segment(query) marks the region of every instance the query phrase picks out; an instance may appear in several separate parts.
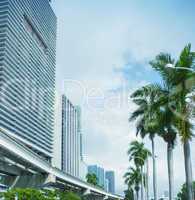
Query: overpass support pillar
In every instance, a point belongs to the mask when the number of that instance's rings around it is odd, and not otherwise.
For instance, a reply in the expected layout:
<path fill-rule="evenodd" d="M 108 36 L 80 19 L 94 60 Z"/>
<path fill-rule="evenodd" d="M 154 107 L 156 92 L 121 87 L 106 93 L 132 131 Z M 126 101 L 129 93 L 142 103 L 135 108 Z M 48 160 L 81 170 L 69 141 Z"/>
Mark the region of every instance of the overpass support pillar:
<path fill-rule="evenodd" d="M 18 176 L 7 176 L 3 182 L 7 185 L 12 188 L 38 188 L 43 187 L 51 183 L 55 183 L 56 181 L 56 177 L 52 175 L 44 174 L 25 174 L 25 173 Z"/>

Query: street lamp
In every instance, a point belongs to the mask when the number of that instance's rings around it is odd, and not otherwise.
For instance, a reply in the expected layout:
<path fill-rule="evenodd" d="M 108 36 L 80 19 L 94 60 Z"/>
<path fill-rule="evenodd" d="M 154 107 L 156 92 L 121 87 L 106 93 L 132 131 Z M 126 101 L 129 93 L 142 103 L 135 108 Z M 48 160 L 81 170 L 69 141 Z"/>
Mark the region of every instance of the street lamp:
<path fill-rule="evenodd" d="M 169 63 L 164 67 L 169 68 L 183 70 L 187 70 L 191 72 L 195 73 L 195 70 L 191 68 L 183 67 L 175 67 L 173 64 Z"/>
<path fill-rule="evenodd" d="M 195 73 L 195 69 L 184 67 L 176 67 L 171 63 L 169 63 L 165 65 L 165 68 L 177 69 L 182 70 L 186 70 L 193 73 L 194 74 Z"/>

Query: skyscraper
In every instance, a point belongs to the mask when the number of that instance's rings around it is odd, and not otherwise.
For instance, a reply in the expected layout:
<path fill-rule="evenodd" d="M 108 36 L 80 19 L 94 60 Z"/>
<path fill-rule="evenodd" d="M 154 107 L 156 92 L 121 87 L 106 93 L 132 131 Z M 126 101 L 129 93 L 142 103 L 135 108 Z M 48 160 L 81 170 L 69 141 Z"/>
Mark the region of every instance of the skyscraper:
<path fill-rule="evenodd" d="M 104 188 L 105 184 L 105 178 L 104 169 L 96 165 L 92 165 L 88 166 L 88 173 L 93 174 L 95 174 L 98 180 L 98 185 Z"/>
<path fill-rule="evenodd" d="M 104 188 L 106 192 L 109 192 L 109 180 L 105 178 L 105 184 Z"/>
<path fill-rule="evenodd" d="M 79 178 L 85 181 L 86 180 L 87 170 L 87 165 L 84 160 L 83 151 L 83 140 L 82 125 L 82 118 L 81 107 L 79 106 L 75 106 L 75 108 L 77 112 L 77 118 L 78 126 L 77 124 L 78 130 L 77 128 L 79 138 L 80 140 L 80 156 L 79 160 L 80 158 L 79 173 Z"/>
<path fill-rule="evenodd" d="M 55 78 L 55 67 L 56 35 L 56 17 L 52 9 L 48 0 L 1 0 L 0 3 L 0 127 L 1 127 L 9 131 L 10 135 L 30 148 L 48 160 L 51 160 L 52 155 L 54 124 L 54 100 Z"/>
<path fill-rule="evenodd" d="M 81 120 L 81 110 L 80 106 L 75 106 L 75 108 L 77 112 L 77 118 L 78 124 L 77 125 L 78 129 L 77 129 L 80 141 L 80 158 L 82 162 L 83 160 L 83 138 L 82 131 L 82 127 L 81 123 L 82 125 Z"/>
<path fill-rule="evenodd" d="M 80 163 L 80 138 L 79 125 L 80 121 L 79 123 L 78 107 L 75 107 L 65 95 L 63 95 L 62 100 L 62 170 L 67 173 L 74 176 L 79 177 Z"/>
<path fill-rule="evenodd" d="M 115 175 L 114 171 L 106 171 L 105 175 L 107 180 L 108 180 L 108 192 L 113 193 L 111 194 L 115 194 Z"/>

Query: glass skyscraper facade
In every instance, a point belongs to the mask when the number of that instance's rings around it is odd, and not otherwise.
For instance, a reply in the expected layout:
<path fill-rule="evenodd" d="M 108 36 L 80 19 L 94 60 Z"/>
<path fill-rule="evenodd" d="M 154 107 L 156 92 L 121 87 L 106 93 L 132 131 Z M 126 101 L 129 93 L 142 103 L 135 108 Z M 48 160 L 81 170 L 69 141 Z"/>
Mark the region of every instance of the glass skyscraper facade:
<path fill-rule="evenodd" d="M 105 176 L 104 169 L 96 165 L 92 165 L 88 166 L 88 173 L 91 174 L 95 174 L 98 180 L 98 185 L 103 188 L 105 187 Z"/>
<path fill-rule="evenodd" d="M 35 151 L 35 152 L 49 160 L 51 159 L 52 155 L 54 124 L 54 100 L 55 78 L 56 36 L 56 17 L 50 5 L 49 0 L 1 0 L 0 3 L 0 127 L 8 130 L 13 137 Z"/>
<path fill-rule="evenodd" d="M 105 176 L 105 177 L 108 181 L 108 192 L 113 193 L 111 194 L 115 194 L 115 175 L 114 171 L 106 171 Z"/>
<path fill-rule="evenodd" d="M 77 106 L 76 108 L 65 95 L 63 95 L 62 100 L 62 155 L 62 170 L 67 173 L 71 175 L 79 178 L 80 162 L 80 125 L 81 127 L 80 120 L 80 109 L 79 111 Z"/>

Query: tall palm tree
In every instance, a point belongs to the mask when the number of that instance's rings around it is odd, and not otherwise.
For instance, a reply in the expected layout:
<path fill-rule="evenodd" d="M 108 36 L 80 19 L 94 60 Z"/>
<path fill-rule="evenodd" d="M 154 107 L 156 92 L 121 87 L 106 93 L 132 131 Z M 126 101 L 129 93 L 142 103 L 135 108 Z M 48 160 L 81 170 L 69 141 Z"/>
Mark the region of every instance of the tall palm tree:
<path fill-rule="evenodd" d="M 128 188 L 128 189 L 124 191 L 125 195 L 125 200 L 134 200 L 134 192 L 132 188 Z"/>
<path fill-rule="evenodd" d="M 167 159 L 168 171 L 169 189 L 169 200 L 172 200 L 174 197 L 174 186 L 173 163 L 173 151 L 176 138 L 177 132 L 177 131 L 168 124 L 168 126 L 163 127 L 163 131 L 160 135 L 164 140 L 167 144 Z M 169 117 L 166 118 L 169 119 Z M 168 111 L 167 113 L 169 113 Z M 170 115 L 171 117 L 171 114 Z"/>
<path fill-rule="evenodd" d="M 154 140 L 155 136 L 158 132 L 159 126 L 157 119 L 158 113 L 156 109 L 154 109 L 155 102 L 157 101 L 159 89 L 154 85 L 147 85 L 149 86 L 145 86 L 140 89 L 139 89 L 132 94 L 131 97 L 133 101 L 138 107 L 132 114 L 130 118 L 130 122 L 131 121 L 137 120 L 137 135 L 141 135 L 142 139 L 143 138 L 148 135 L 151 141 L 152 145 L 152 149 L 153 169 L 153 184 L 154 196 L 154 200 L 158 200 L 157 193 L 157 185 L 156 166 L 155 149 Z"/>
<path fill-rule="evenodd" d="M 176 125 L 177 120 L 175 115 L 172 110 L 173 102 L 175 102 L 171 99 L 173 87 L 172 78 L 173 80 L 174 76 L 173 72 L 171 73 L 166 70 L 166 65 L 172 63 L 173 65 L 174 61 L 169 54 L 161 53 L 154 60 L 150 62 L 151 66 L 156 70 L 159 71 L 163 79 L 163 85 L 158 87 L 159 92 L 157 93 L 159 94 L 158 99 L 156 103 L 156 109 L 158 109 L 159 113 L 157 117 L 159 122 L 159 134 L 164 140 L 167 144 L 167 162 L 168 168 L 169 190 L 169 200 L 172 200 L 174 197 L 174 190 L 173 169 L 173 151 L 176 138 L 177 134 L 177 130 Z"/>
<path fill-rule="evenodd" d="M 135 167 L 141 170 L 141 200 L 145 199 L 144 198 L 144 180 L 145 178 L 143 170 L 144 166 L 145 165 L 147 160 L 150 155 L 151 157 L 151 153 L 146 147 L 145 149 L 144 143 L 136 141 L 132 141 L 130 144 L 129 151 L 128 149 L 129 161 L 134 160 Z"/>
<path fill-rule="evenodd" d="M 191 118 L 187 101 L 186 100 L 188 96 L 188 94 L 192 92 L 193 87 L 191 87 L 188 83 L 189 77 L 193 76 L 193 78 L 195 78 L 194 73 L 192 76 L 192 73 L 186 70 L 177 70 L 177 67 L 185 67 L 190 68 L 195 67 L 195 53 L 191 52 L 191 45 L 187 45 L 181 53 L 180 57 L 177 63 L 175 64 L 176 70 L 175 69 L 176 74 L 176 78 L 175 83 L 177 91 L 176 92 L 176 96 L 178 97 L 176 100 L 176 108 L 179 115 L 178 116 L 178 124 L 179 134 L 183 143 L 184 154 L 185 162 L 186 182 L 187 186 L 188 199 L 190 200 L 194 199 L 193 194 L 193 186 L 191 158 L 190 141 L 192 138 L 192 125 L 190 121 Z M 180 88 L 179 90 L 177 89 Z"/>
<path fill-rule="evenodd" d="M 171 106 L 169 107 L 176 116 L 177 118 L 177 128 L 180 136 L 183 143 L 184 156 L 185 162 L 186 184 L 187 186 L 188 200 L 193 200 L 192 177 L 191 155 L 190 146 L 190 141 L 192 138 L 192 128 L 191 117 L 187 100 L 189 94 L 194 90 L 195 80 L 195 74 L 185 69 L 186 68 L 190 69 L 195 68 L 195 53 L 191 51 L 191 45 L 189 44 L 183 49 L 177 62 L 171 59 L 169 55 L 167 55 L 167 58 L 158 62 L 151 63 L 154 68 L 160 73 L 164 81 L 168 82 L 171 87 L 172 94 L 170 96 L 171 102 Z M 175 69 L 168 69 L 164 66 L 168 63 L 172 63 L 175 67 Z M 165 55 L 162 54 L 158 57 L 161 58 Z M 184 68 L 183 70 L 180 68 Z"/>
<path fill-rule="evenodd" d="M 129 185 L 128 186 L 128 188 L 132 188 L 134 185 L 134 187 L 136 194 L 136 200 L 139 200 L 139 195 L 141 180 L 141 173 L 139 169 L 137 167 L 136 169 L 132 167 L 131 167 L 129 171 L 127 173 L 126 172 L 124 176 L 125 180 L 125 184 Z"/>

